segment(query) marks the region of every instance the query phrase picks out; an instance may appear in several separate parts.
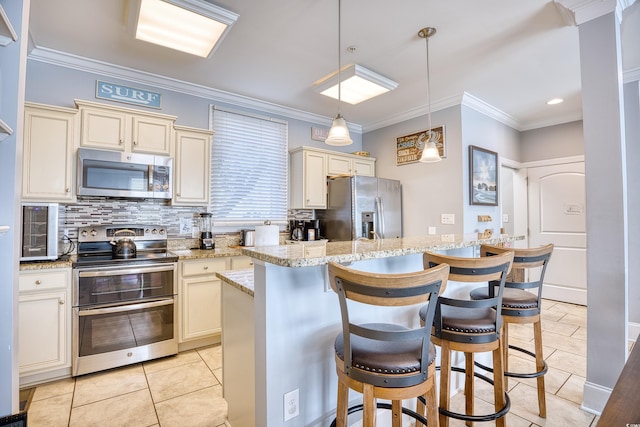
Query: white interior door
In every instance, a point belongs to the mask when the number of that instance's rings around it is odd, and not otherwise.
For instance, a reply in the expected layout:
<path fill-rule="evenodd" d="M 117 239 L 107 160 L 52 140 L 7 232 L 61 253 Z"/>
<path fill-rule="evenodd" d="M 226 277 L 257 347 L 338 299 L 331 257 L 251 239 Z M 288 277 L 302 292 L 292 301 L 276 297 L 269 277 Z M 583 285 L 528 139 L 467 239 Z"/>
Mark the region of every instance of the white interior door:
<path fill-rule="evenodd" d="M 556 300 L 585 305 L 587 301 L 586 270 L 586 227 L 584 162 L 528 168 L 529 187 L 528 194 L 529 216 L 529 243 L 532 248 L 550 243 L 556 245 L 546 273 L 542 297 Z"/>

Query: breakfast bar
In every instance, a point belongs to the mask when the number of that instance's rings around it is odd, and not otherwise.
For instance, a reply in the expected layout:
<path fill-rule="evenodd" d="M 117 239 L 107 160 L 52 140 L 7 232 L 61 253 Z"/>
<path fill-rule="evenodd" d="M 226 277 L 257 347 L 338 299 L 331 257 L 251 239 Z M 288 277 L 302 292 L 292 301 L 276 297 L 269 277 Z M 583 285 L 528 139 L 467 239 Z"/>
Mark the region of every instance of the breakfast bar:
<path fill-rule="evenodd" d="M 384 273 L 416 271 L 422 269 L 422 253 L 430 251 L 473 257 L 481 244 L 507 244 L 524 238 L 520 236 L 500 235 L 481 240 L 477 234 L 416 237 L 338 242 L 306 242 L 286 245 L 244 248 L 242 253 L 253 258 L 253 269 L 217 273 L 222 280 L 223 364 L 223 381 L 224 395 L 229 407 L 228 421 L 232 427 L 253 426 L 321 426 L 329 425 L 335 414 L 337 382 L 335 371 L 333 343 L 342 326 L 337 297 L 330 288 L 327 273 L 327 262 L 334 261 L 363 271 Z M 380 315 L 379 320 L 404 321 L 417 324 L 419 320 L 415 310 L 398 308 L 391 314 Z M 360 307 L 352 312 L 352 321 L 358 321 L 370 307 Z M 445 293 L 449 295 L 468 292 L 463 286 L 449 286 Z M 358 396 L 355 392 L 350 398 L 355 402 Z"/>

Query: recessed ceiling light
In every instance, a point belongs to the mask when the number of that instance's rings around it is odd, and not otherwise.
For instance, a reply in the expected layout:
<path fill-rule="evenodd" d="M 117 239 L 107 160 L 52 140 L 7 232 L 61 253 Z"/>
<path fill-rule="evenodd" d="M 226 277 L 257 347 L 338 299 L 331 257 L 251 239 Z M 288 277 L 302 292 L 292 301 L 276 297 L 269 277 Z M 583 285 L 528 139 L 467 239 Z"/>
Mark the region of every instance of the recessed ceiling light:
<path fill-rule="evenodd" d="M 238 15 L 207 2 L 191 0 L 141 0 L 131 3 L 138 4 L 138 10 L 133 12 L 135 31 L 135 37 L 141 40 L 202 57 L 208 57 L 218 43 L 237 19 Z"/>
<path fill-rule="evenodd" d="M 561 98 L 554 98 L 547 101 L 547 105 L 554 105 L 559 104 L 565 101 Z"/>
<path fill-rule="evenodd" d="M 351 64 L 341 70 L 341 100 L 350 104 L 354 105 L 394 89 L 398 86 L 398 83 L 366 68 L 357 64 Z M 314 90 L 322 94 L 338 100 L 338 72 L 336 71 L 314 83 Z"/>

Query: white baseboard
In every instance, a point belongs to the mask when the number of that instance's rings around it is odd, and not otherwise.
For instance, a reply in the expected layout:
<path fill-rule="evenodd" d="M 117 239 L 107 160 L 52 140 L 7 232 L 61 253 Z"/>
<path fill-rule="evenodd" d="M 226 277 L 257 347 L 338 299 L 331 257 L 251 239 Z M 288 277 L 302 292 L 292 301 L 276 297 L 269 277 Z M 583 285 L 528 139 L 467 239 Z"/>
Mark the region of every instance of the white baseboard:
<path fill-rule="evenodd" d="M 630 342 L 634 342 L 635 343 L 637 339 L 640 335 L 640 323 L 628 322 L 628 338 Z"/>
<path fill-rule="evenodd" d="M 563 287 L 551 285 L 545 283 L 543 287 L 542 296 L 543 298 L 558 301 L 587 306 L 587 289 L 579 289 Z"/>
<path fill-rule="evenodd" d="M 601 386 L 587 381 L 584 386 L 583 393 L 583 402 L 580 408 L 595 415 L 600 415 L 610 396 L 612 391 L 611 388 Z"/>

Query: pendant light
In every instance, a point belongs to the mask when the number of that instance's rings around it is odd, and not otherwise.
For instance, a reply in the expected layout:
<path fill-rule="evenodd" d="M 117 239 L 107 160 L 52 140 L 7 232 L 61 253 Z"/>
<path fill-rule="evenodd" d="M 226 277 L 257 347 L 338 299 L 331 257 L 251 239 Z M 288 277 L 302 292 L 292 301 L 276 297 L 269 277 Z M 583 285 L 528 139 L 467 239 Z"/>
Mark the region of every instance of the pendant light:
<path fill-rule="evenodd" d="M 344 146 L 352 144 L 352 140 L 350 137 L 348 128 L 346 122 L 342 116 L 340 108 L 341 106 L 341 0 L 338 0 L 338 112 L 333 121 L 332 125 L 325 143 L 334 146 Z"/>
<path fill-rule="evenodd" d="M 442 161 L 436 144 L 440 136 L 440 133 L 432 130 L 431 114 L 430 95 L 429 49 L 429 38 L 436 33 L 436 29 L 432 27 L 425 27 L 418 32 L 418 36 L 425 39 L 426 44 L 427 74 L 427 96 L 428 118 L 428 128 L 424 135 L 423 141 L 424 143 L 424 147 L 419 162 L 428 163 Z"/>

